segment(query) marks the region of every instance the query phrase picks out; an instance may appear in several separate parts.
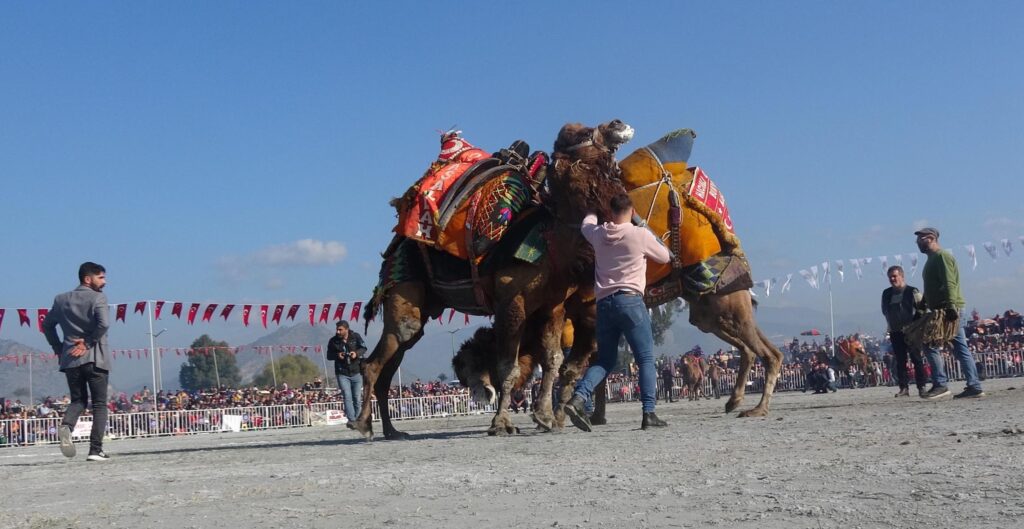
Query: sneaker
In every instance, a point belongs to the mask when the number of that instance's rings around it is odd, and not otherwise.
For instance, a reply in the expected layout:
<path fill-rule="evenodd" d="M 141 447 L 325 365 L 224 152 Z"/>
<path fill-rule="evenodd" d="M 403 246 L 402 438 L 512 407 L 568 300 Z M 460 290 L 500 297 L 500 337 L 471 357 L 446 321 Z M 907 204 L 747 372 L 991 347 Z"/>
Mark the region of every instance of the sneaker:
<path fill-rule="evenodd" d="M 922 398 L 926 398 L 928 391 L 924 386 L 918 388 L 919 397 Z"/>
<path fill-rule="evenodd" d="M 909 389 L 907 388 L 901 388 L 897 394 L 895 396 L 896 398 L 903 397 L 908 397 L 910 396 Z"/>
<path fill-rule="evenodd" d="M 958 394 L 953 397 L 954 399 L 969 398 L 981 398 L 987 395 L 980 389 L 972 388 L 967 386 L 964 391 Z"/>
<path fill-rule="evenodd" d="M 933 385 L 933 387 L 927 392 L 923 398 L 927 400 L 937 400 L 951 395 L 951 391 L 949 390 L 947 386 L 941 386 Z"/>
<path fill-rule="evenodd" d="M 87 458 L 88 461 L 109 461 L 110 457 L 102 451 L 94 452 L 89 454 Z"/>
<path fill-rule="evenodd" d="M 71 437 L 71 430 L 69 426 L 61 425 L 58 431 L 58 436 L 60 445 L 60 449 L 63 455 L 68 458 L 73 458 L 76 454 L 76 450 Z"/>
<path fill-rule="evenodd" d="M 570 419 L 574 426 L 584 431 L 588 432 L 592 432 L 591 424 L 584 410 L 584 399 L 578 395 L 574 395 L 572 399 L 563 407 L 566 414 Z"/>
<path fill-rule="evenodd" d="M 663 427 L 668 426 L 667 422 L 658 418 L 655 412 L 644 412 L 643 415 L 641 429 L 644 430 L 648 429 L 650 427 Z"/>

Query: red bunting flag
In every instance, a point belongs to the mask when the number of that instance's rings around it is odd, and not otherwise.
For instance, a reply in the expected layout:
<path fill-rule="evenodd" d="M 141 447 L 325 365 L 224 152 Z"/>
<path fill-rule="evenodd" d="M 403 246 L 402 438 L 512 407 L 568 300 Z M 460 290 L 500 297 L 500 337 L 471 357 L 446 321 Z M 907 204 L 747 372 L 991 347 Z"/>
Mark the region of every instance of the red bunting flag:
<path fill-rule="evenodd" d="M 155 312 L 154 316 L 156 320 L 160 319 L 160 317 L 161 311 L 165 302 L 163 301 L 156 301 L 155 308 Z"/>
<path fill-rule="evenodd" d="M 450 311 L 448 319 L 448 320 L 449 325 L 452 321 L 452 319 L 456 311 L 453 307 Z"/>
<path fill-rule="evenodd" d="M 243 322 L 244 326 L 248 326 L 249 322 L 249 316 L 251 311 L 252 305 L 244 305 L 243 308 Z"/>
<path fill-rule="evenodd" d="M 235 305 L 233 304 L 226 304 L 221 313 L 221 318 L 222 316 L 225 321 L 227 320 Z"/>
<path fill-rule="evenodd" d="M 207 322 L 211 321 L 212 318 L 218 305 L 219 304 L 209 304 L 205 310 L 201 321 Z"/>
<path fill-rule="evenodd" d="M 146 301 L 140 301 L 135 304 L 134 313 L 140 314 L 144 313 L 147 303 Z"/>
<path fill-rule="evenodd" d="M 314 348 L 315 352 L 320 353 L 322 352 L 322 348 L 321 345 L 316 345 Z"/>
<path fill-rule="evenodd" d="M 274 310 L 272 321 L 277 324 L 280 324 L 280 320 L 282 316 L 284 309 L 284 305 L 277 305 Z"/>
<path fill-rule="evenodd" d="M 339 320 L 344 319 L 344 311 L 347 304 L 343 302 L 338 304 L 333 316 L 333 320 Z"/>
<path fill-rule="evenodd" d="M 315 313 L 316 305 L 314 304 L 309 304 L 308 307 L 308 313 L 309 321 L 311 326 L 315 325 L 314 318 L 315 320 Z"/>
<path fill-rule="evenodd" d="M 0 309 L 0 328 L 2 328 L 3 318 L 5 313 L 5 309 L 1 308 Z"/>
<path fill-rule="evenodd" d="M 349 319 L 353 321 L 358 321 L 359 314 L 362 303 L 361 301 L 354 303 L 351 314 Z"/>
<path fill-rule="evenodd" d="M 289 309 L 286 319 L 291 320 L 293 321 L 299 309 L 299 305 L 295 304 L 297 305 L 292 305 Z"/>
<path fill-rule="evenodd" d="M 19 317 L 19 326 L 30 326 L 31 321 L 28 315 L 28 309 L 17 309 Z"/>
<path fill-rule="evenodd" d="M 116 307 L 116 312 L 115 321 L 125 322 L 126 313 L 127 309 L 127 304 L 118 304 Z"/>
<path fill-rule="evenodd" d="M 180 319 L 183 307 L 183 303 L 181 302 L 175 302 L 172 307 L 172 314 Z"/>
<path fill-rule="evenodd" d="M 39 332 L 43 332 L 43 322 L 46 317 L 48 313 L 48 309 L 37 309 L 37 321 Z"/>
<path fill-rule="evenodd" d="M 200 303 L 192 303 L 188 312 L 187 318 L 187 322 L 189 325 L 193 325 L 196 316 L 200 307 Z"/>
<path fill-rule="evenodd" d="M 265 328 L 267 328 L 267 318 L 269 309 L 269 305 L 261 305 L 260 311 L 261 313 L 261 320 L 264 327 Z"/>
<path fill-rule="evenodd" d="M 327 323 L 329 315 L 331 304 L 328 303 L 323 306 L 320 314 L 319 321 L 321 323 Z"/>

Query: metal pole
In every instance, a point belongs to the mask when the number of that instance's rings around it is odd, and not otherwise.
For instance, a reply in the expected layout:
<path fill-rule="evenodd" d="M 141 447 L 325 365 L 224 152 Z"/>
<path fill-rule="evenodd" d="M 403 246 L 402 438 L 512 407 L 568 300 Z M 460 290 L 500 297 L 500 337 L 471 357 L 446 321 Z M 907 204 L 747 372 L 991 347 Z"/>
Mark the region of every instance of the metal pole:
<path fill-rule="evenodd" d="M 273 379 L 275 390 L 278 385 L 276 371 L 276 367 L 274 362 L 273 347 L 274 346 L 270 346 L 269 349 L 271 361 Z"/>
<path fill-rule="evenodd" d="M 215 370 L 215 375 L 217 388 L 219 392 L 219 390 L 221 385 L 219 377 L 219 369 L 217 359 L 217 347 L 213 347 L 213 358 Z"/>
<path fill-rule="evenodd" d="M 326 359 L 326 353 L 324 349 L 321 349 L 321 357 L 325 376 L 323 385 L 323 389 L 329 388 L 329 381 L 331 377 L 328 372 L 327 364 Z"/>
<path fill-rule="evenodd" d="M 153 309 L 154 301 L 147 301 L 149 326 L 150 346 L 151 365 L 153 381 L 153 388 L 152 393 L 154 408 L 155 412 L 158 408 L 158 401 L 157 397 L 158 389 L 156 370 L 155 337 L 153 331 Z"/>
<path fill-rule="evenodd" d="M 29 407 L 33 407 L 34 403 L 33 378 L 33 359 L 34 353 L 29 355 L 29 394 Z"/>
<path fill-rule="evenodd" d="M 834 321 L 833 298 L 832 293 L 831 270 L 830 268 L 827 279 L 828 281 L 829 305 L 830 324 L 831 348 L 831 354 L 832 358 L 835 358 L 835 347 L 836 337 L 834 329 Z"/>

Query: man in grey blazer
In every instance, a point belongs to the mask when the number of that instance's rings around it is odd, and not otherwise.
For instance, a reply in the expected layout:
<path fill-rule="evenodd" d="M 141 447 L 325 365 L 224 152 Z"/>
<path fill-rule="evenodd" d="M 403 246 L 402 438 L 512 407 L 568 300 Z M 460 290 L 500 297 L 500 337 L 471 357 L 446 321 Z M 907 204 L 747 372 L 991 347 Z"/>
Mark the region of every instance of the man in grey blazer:
<path fill-rule="evenodd" d="M 64 415 L 59 431 L 60 447 L 64 456 L 75 457 L 76 451 L 71 439 L 71 433 L 86 405 L 87 400 L 91 400 L 93 421 L 90 438 L 90 450 L 87 461 L 105 461 L 110 458 L 101 450 L 108 418 L 107 397 L 108 377 L 111 366 L 107 335 L 109 324 L 109 310 L 106 297 L 102 291 L 106 283 L 104 266 L 87 261 L 79 267 L 79 285 L 76 289 L 56 296 L 52 307 L 43 322 L 43 331 L 48 342 L 59 359 L 59 370 L 64 373 L 67 379 L 71 401 Z M 56 329 L 60 325 L 64 340 L 58 336 Z"/>

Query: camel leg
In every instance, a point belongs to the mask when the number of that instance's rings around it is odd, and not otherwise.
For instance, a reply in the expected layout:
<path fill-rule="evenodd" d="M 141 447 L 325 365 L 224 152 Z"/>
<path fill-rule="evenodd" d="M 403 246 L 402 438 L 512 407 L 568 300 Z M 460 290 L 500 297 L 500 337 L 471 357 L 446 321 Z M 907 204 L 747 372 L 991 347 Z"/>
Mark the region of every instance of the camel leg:
<path fill-rule="evenodd" d="M 376 395 L 384 431 L 395 431 L 390 423 L 390 415 L 387 408 L 388 392 L 391 380 L 400 363 L 405 351 L 412 347 L 423 335 L 423 328 L 427 315 L 423 308 L 425 294 L 423 284 L 415 282 L 406 282 L 394 286 L 385 299 L 382 317 L 384 324 L 384 329 L 381 337 L 371 354 L 363 366 L 363 376 L 364 380 L 362 406 L 359 416 L 348 424 L 349 428 L 359 431 L 367 440 L 371 440 L 373 435 L 372 422 L 372 406 L 371 391 Z M 397 357 L 396 363 L 391 361 Z"/>
<path fill-rule="evenodd" d="M 540 343 L 543 349 L 543 375 L 540 396 L 532 418 L 540 430 L 551 431 L 554 426 L 554 418 L 552 398 L 554 382 L 563 361 L 563 354 L 561 348 L 561 340 L 564 323 L 564 307 L 560 306 L 553 309 L 550 317 L 546 318 L 539 337 Z"/>
<path fill-rule="evenodd" d="M 380 418 L 382 423 L 382 431 L 386 440 L 405 440 L 409 438 L 407 433 L 396 430 L 392 424 L 390 413 L 389 400 L 389 396 L 391 383 L 400 365 L 406 351 L 408 347 L 399 349 L 393 357 L 384 365 L 375 387 L 375 394 L 377 398 Z"/>
<path fill-rule="evenodd" d="M 743 341 L 721 329 L 712 332 L 718 337 L 738 349 L 740 353 L 740 368 L 737 374 L 731 398 L 726 402 L 725 409 L 726 413 L 730 413 L 742 403 L 745 395 L 746 382 L 749 376 L 755 356 L 753 352 Z"/>
<path fill-rule="evenodd" d="M 498 360 L 496 370 L 497 380 L 501 381 L 498 399 L 498 408 L 487 435 L 510 435 L 518 432 L 513 424 L 508 410 L 511 400 L 511 392 L 519 375 L 519 365 L 517 360 L 524 329 L 525 319 L 524 298 L 520 295 L 515 295 L 509 302 L 497 305 L 505 308 L 495 314 L 495 323 L 494 327 L 497 339 L 498 353 Z"/>
<path fill-rule="evenodd" d="M 763 416 L 768 414 L 771 399 L 779 377 L 784 356 L 770 341 L 758 327 L 751 321 L 749 326 L 753 327 L 744 335 L 751 335 L 751 346 L 764 363 L 765 381 L 761 399 L 757 406 L 740 414 L 741 417 Z"/>
<path fill-rule="evenodd" d="M 557 405 L 555 409 L 555 424 L 560 430 L 565 424 L 565 415 L 563 405 L 572 398 L 576 382 L 583 376 L 587 366 L 596 352 L 596 302 L 583 302 L 578 299 L 585 296 L 581 293 L 578 297 L 571 298 L 568 309 L 573 326 L 573 342 L 568 355 L 562 365 L 560 376 L 561 388 Z M 595 411 L 591 418 L 591 424 L 595 424 L 594 420 L 595 416 L 600 424 L 605 424 L 605 406 L 607 386 L 604 381 L 595 388 Z"/>
<path fill-rule="evenodd" d="M 519 376 L 519 367 L 518 362 L 514 362 L 499 361 L 498 369 L 500 373 L 507 373 L 502 379 L 503 381 L 499 392 L 497 412 L 492 420 L 492 426 L 487 430 L 488 435 L 511 435 L 519 432 L 518 428 L 513 425 L 509 411 L 511 400 L 511 393 L 516 380 Z"/>

